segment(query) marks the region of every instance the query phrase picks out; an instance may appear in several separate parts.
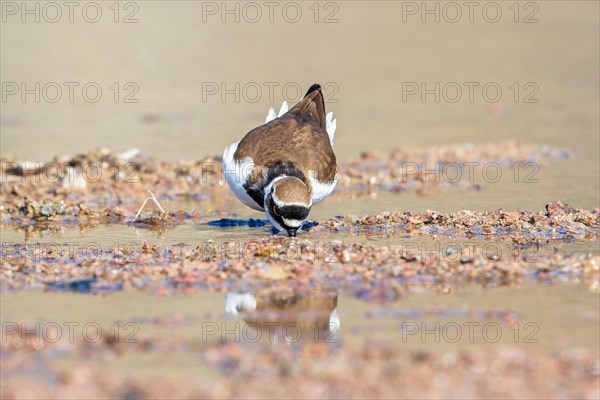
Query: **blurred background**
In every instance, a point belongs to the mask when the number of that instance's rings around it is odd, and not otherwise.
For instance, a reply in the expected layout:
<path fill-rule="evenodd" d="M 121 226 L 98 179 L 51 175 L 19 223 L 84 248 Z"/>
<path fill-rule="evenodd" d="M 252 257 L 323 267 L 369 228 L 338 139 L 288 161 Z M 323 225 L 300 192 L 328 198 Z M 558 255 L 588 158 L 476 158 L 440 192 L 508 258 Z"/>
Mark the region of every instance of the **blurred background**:
<path fill-rule="evenodd" d="M 339 119 L 335 147 L 340 161 L 355 159 L 363 150 L 386 149 L 405 145 L 436 146 L 452 143 L 486 143 L 513 139 L 545 145 L 571 147 L 577 151 L 577 161 L 552 172 L 542 171 L 547 190 L 564 190 L 561 197 L 588 208 L 598 204 L 599 91 L 599 3 L 591 1 L 514 2 L 478 2 L 471 8 L 460 3 L 368 1 L 328 2 L 276 2 L 274 6 L 251 2 L 144 1 L 140 2 L 80 2 L 72 8 L 43 2 L 2 2 L 1 54 L 2 106 L 1 114 L 2 155 L 11 154 L 22 160 L 44 161 L 60 154 L 72 154 L 100 146 L 122 151 L 138 147 L 143 153 L 170 160 L 189 159 L 222 154 L 223 148 L 263 121 L 269 107 L 299 100 L 309 85 L 316 81 L 324 85 L 328 109 Z"/>

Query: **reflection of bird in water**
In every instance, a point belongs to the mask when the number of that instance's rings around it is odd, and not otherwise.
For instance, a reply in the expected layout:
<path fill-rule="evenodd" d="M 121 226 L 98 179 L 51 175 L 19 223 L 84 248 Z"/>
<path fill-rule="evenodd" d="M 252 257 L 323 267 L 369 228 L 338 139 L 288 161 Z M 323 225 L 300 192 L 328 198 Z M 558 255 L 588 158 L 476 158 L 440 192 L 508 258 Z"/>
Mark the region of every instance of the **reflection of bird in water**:
<path fill-rule="evenodd" d="M 337 310 L 337 292 L 330 290 L 317 288 L 304 290 L 285 286 L 279 286 L 272 288 L 259 289 L 253 293 L 245 293 L 227 292 L 226 297 L 226 313 L 230 316 L 240 318 L 258 335 L 271 342 L 284 339 L 289 344 L 297 342 L 315 341 L 316 342 L 335 343 L 339 341 L 340 322 Z"/>

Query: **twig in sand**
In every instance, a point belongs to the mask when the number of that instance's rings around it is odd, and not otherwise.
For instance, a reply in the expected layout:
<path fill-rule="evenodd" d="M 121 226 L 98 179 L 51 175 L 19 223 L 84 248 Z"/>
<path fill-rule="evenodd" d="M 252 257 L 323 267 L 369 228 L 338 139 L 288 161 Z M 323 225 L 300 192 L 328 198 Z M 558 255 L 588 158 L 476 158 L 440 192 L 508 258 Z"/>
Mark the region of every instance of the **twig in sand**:
<path fill-rule="evenodd" d="M 161 212 L 161 213 L 166 214 L 165 210 L 161 206 L 153 192 L 150 190 L 148 190 L 150 196 L 145 199 L 132 222 L 134 222 L 137 220 L 145 206 L 148 201 L 151 200 L 154 202 Z"/>

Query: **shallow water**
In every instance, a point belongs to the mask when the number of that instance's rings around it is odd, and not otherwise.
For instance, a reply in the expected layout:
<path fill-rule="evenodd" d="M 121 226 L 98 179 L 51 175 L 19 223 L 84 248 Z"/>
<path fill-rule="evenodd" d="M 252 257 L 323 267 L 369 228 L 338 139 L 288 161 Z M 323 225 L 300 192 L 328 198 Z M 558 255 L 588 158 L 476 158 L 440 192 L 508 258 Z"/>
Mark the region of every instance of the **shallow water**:
<path fill-rule="evenodd" d="M 19 95 L 3 100 L 0 116 L 2 155 L 13 154 L 22 160 L 43 161 L 60 154 L 74 154 L 98 146 L 124 151 L 133 148 L 162 159 L 185 160 L 221 153 L 224 147 L 263 121 L 269 107 L 298 100 L 280 88 L 290 82 L 304 88 L 316 80 L 326 85 L 327 107 L 339 118 L 334 148 L 341 163 L 353 161 L 365 150 L 389 149 L 400 146 L 438 146 L 451 143 L 492 143 L 510 139 L 574 149 L 573 157 L 541 163 L 534 176 L 502 165 L 499 182 L 493 182 L 477 167 L 474 179 L 482 189 L 445 188 L 422 196 L 414 191 L 354 196 L 337 192 L 311 211 L 311 220 L 323 220 L 339 215 L 363 215 L 387 211 L 540 210 L 556 199 L 585 210 L 600 207 L 599 106 L 598 2 L 539 1 L 539 24 L 513 23 L 509 3 L 501 3 L 506 16 L 496 25 L 478 19 L 473 23 L 421 23 L 418 16 L 402 23 L 402 2 L 376 1 L 337 2 L 339 22 L 325 25 L 306 18 L 293 25 L 279 18 L 273 23 L 220 23 L 218 16 L 202 22 L 202 2 L 140 2 L 137 24 L 114 24 L 107 17 L 99 23 L 20 23 L 12 20 L 0 26 L 2 82 L 96 82 L 103 88 L 103 98 L 94 104 L 77 96 L 74 101 L 21 101 Z M 526 351 L 559 354 L 578 348 L 596 356 L 600 350 L 598 294 L 582 283 L 549 285 L 527 281 L 518 287 L 486 289 L 466 285 L 441 295 L 432 289 L 414 288 L 395 303 L 372 304 L 355 293 L 320 293 L 315 287 L 293 301 L 318 314 L 289 312 L 283 306 L 254 317 L 298 322 L 305 338 L 313 339 L 312 322 L 331 317 L 331 299 L 335 298 L 340 330 L 326 336 L 332 347 L 351 341 L 380 342 L 414 350 L 435 349 L 453 352 L 474 346 L 491 349 L 512 344 Z M 215 377 L 221 373 L 199 361 L 198 348 L 218 341 L 226 328 L 247 347 L 257 346 L 242 336 L 248 326 L 243 317 L 227 317 L 224 293 L 195 291 L 162 296 L 133 290 L 97 295 L 32 291 L 2 293 L 2 323 L 98 323 L 106 335 L 114 325 L 130 323 L 136 338 L 183 343 L 176 351 L 127 353 L 94 361 L 103 368 L 146 375 Z M 160 233 L 123 224 L 27 231 L 2 227 L 2 243 L 54 243 L 63 248 L 153 243 L 160 247 L 178 245 L 193 248 L 209 241 L 241 243 L 270 235 L 269 227 L 215 228 L 207 217 L 196 224 L 189 221 Z M 412 83 L 459 82 L 498 83 L 504 92 L 501 101 L 491 103 L 478 94 L 472 103 L 464 97 L 458 102 L 410 96 L 403 100 L 405 85 Z M 463 247 L 467 242 L 464 238 L 404 237 L 398 234 L 307 234 L 302 236 L 316 242 L 340 241 L 399 245 L 418 244 L 430 249 L 452 243 Z M 216 202 L 162 202 L 166 211 L 218 210 L 233 218 L 265 218 L 229 196 Z M 256 102 L 243 95 L 208 95 L 202 90 L 210 83 L 232 86 L 258 83 L 264 93 Z M 537 252 L 600 253 L 597 240 L 549 244 Z M 113 100 L 112 82 L 134 82 L 136 104 Z M 83 356 L 49 353 L 52 365 L 82 364 Z M 524 85 L 532 82 L 537 88 L 536 103 L 526 103 Z M 491 322 L 490 335 L 498 328 L 503 336 L 495 343 L 478 328 Z M 473 342 L 468 340 L 466 323 L 478 323 Z M 516 81 L 522 89 L 516 102 L 510 86 Z M 264 82 L 278 84 L 270 100 Z M 462 329 L 461 340 L 451 341 L 457 325 Z M 497 248 L 510 253 L 514 248 L 502 242 Z M 423 340 L 421 329 L 434 329 Z M 219 330 L 203 338 L 214 325 Z M 310 17 L 309 3 L 301 3 Z M 486 243 L 482 237 L 468 242 Z"/>
<path fill-rule="evenodd" d="M 501 208 L 508 210 L 543 210 L 546 203 L 545 197 L 539 192 L 534 195 L 526 195 L 512 182 L 502 185 L 489 185 L 480 190 L 446 189 L 435 194 L 422 197 L 411 191 L 398 195 L 382 192 L 374 196 L 362 195 L 355 198 L 335 194 L 312 210 L 309 219 L 316 221 L 327 219 L 335 216 L 358 215 L 366 215 L 389 211 L 421 211 L 432 210 L 453 212 L 466 209 L 473 210 L 493 210 Z M 55 243 L 66 246 L 70 244 L 81 246 L 88 244 L 96 244 L 103 246 L 124 245 L 128 243 L 142 244 L 146 242 L 153 242 L 160 246 L 168 246 L 180 244 L 193 247 L 209 241 L 224 242 L 243 242 L 256 237 L 268 237 L 272 234 L 270 224 L 260 227 L 237 226 L 233 227 L 218 227 L 207 224 L 218 219 L 205 217 L 196 223 L 189 221 L 164 230 L 156 231 L 124 224 L 99 225 L 81 230 L 78 226 L 63 227 L 58 230 L 37 228 L 32 231 L 24 230 L 4 229 L 2 235 L 4 243 Z M 340 232 L 335 234 L 302 232 L 301 236 L 316 241 L 327 241 L 338 240 L 350 242 L 376 241 L 381 245 L 402 243 L 408 240 L 402 233 L 375 232 L 358 234 Z M 266 220 L 265 214 L 247 208 L 231 195 L 216 210 L 225 212 L 232 218 L 244 220 L 251 218 Z M 165 202 L 163 206 L 167 212 L 172 211 L 201 209 L 206 202 Z M 596 252 L 600 251 L 596 241 L 565 243 L 565 249 Z M 573 195 L 592 204 L 594 200 L 588 188 L 573 187 Z M 427 237 L 413 238 L 408 241 L 431 242 Z M 513 189 L 512 197 L 501 197 L 511 193 Z M 546 190 L 551 191 L 550 184 Z M 561 161 L 566 164 L 571 161 Z M 562 168 L 554 166 L 557 170 Z"/>
<path fill-rule="evenodd" d="M 317 291 L 294 299 L 294 304 L 273 303 L 272 297 L 260 297 L 265 293 L 253 292 L 263 313 L 252 317 L 250 313 L 233 316 L 226 314 L 226 297 L 224 293 L 199 293 L 161 297 L 139 292 L 116 293 L 106 297 L 64 293 L 43 293 L 37 292 L 7 293 L 3 294 L 3 322 L 22 321 L 33 328 L 36 321 L 43 325 L 52 321 L 64 328 L 66 322 L 79 323 L 82 327 L 89 323 L 98 324 L 106 337 L 115 332 L 111 325 L 131 323 L 125 332 L 135 339 L 167 338 L 174 343 L 184 340 L 194 343 L 239 342 L 251 346 L 253 342 L 270 343 L 286 340 L 299 344 L 319 340 L 332 346 L 338 345 L 345 341 L 383 342 L 411 349 L 428 348 L 457 351 L 470 346 L 503 346 L 515 344 L 528 350 L 547 352 L 557 352 L 574 347 L 598 353 L 599 316 L 597 306 L 598 296 L 578 285 L 525 285 L 520 287 L 495 289 L 461 288 L 447 294 L 432 295 L 429 291 L 416 288 L 400 300 L 392 304 L 370 304 L 343 293 Z M 335 309 L 338 315 L 329 334 L 315 339 L 314 323 L 323 319 L 315 312 L 318 308 L 328 315 Z M 246 323 L 254 324 L 270 320 L 275 328 L 271 337 L 265 326 L 259 341 Z M 287 324 L 293 325 L 295 330 L 274 332 Z M 337 305 L 326 305 L 328 298 L 335 298 Z"/>

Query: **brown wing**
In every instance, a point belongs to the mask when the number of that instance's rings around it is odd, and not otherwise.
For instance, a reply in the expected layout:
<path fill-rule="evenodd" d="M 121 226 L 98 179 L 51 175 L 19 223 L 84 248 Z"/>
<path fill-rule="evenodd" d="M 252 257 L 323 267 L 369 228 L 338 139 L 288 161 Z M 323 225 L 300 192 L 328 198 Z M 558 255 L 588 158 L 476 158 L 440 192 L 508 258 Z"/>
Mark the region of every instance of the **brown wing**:
<path fill-rule="evenodd" d="M 246 157 L 251 157 L 256 167 L 256 172 L 263 171 L 266 167 L 282 162 L 286 163 L 290 162 L 295 164 L 307 176 L 309 170 L 315 171 L 317 179 L 321 182 L 330 183 L 334 181 L 337 169 L 336 160 L 326 129 L 325 110 L 320 85 L 313 85 L 309 90 L 305 98 L 289 110 L 286 114 L 252 130 L 240 142 L 233 158 L 240 160 Z"/>

